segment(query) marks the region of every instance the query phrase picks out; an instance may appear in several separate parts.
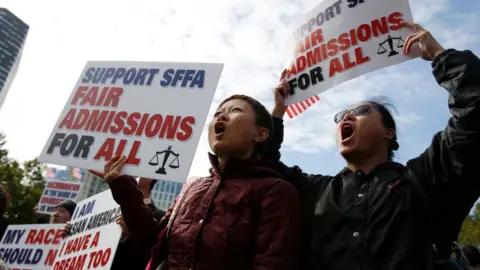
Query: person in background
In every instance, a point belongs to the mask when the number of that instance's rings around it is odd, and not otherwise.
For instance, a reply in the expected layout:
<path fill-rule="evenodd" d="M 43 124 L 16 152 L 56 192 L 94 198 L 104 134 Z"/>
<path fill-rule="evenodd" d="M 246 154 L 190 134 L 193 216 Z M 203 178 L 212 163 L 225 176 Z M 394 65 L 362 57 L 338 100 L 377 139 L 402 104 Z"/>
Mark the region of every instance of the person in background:
<path fill-rule="evenodd" d="M 133 269 L 145 269 L 150 258 L 150 247 L 147 247 L 138 242 L 132 235 L 122 215 L 121 215 L 116 218 L 115 222 L 122 228 L 122 234 L 110 269 L 114 270 Z M 151 191 L 156 181 L 148 178 L 139 178 L 138 187 L 142 192 L 144 204 L 149 208 L 157 222 L 165 215 L 165 212 L 157 208 L 150 199 Z M 64 228 L 63 237 L 65 237 L 69 233 L 71 226 L 70 222 L 67 222 Z M 103 179 L 103 175 L 91 169 L 90 172 Z"/>
<path fill-rule="evenodd" d="M 118 246 L 111 268 L 112 270 L 133 269 L 145 269 L 151 256 L 150 252 L 150 248 L 143 245 L 133 237 L 128 228 L 129 227 L 125 222 L 123 216 L 117 216 L 116 223 L 120 225 L 122 229 L 122 237 Z M 155 206 L 150 198 L 151 191 L 156 181 L 146 178 L 141 177 L 138 182 L 138 188 L 142 191 L 144 204 L 149 208 L 152 213 L 154 218 L 159 222 L 166 213 Z M 93 170 L 92 172 L 96 174 Z"/>
<path fill-rule="evenodd" d="M 71 220 L 73 214 L 76 207 L 76 203 L 70 200 L 66 200 L 56 206 L 53 210 L 53 212 L 50 217 L 50 224 L 59 224 L 66 223 Z"/>
<path fill-rule="evenodd" d="M 464 254 L 473 270 L 480 270 L 480 252 L 479 247 L 473 246 L 475 245 L 466 244 L 464 245 L 463 245 L 461 249 L 463 253 Z"/>
<path fill-rule="evenodd" d="M 143 194 L 143 198 L 144 204 L 148 206 L 151 210 L 156 220 L 159 221 L 165 216 L 166 212 L 156 207 L 152 200 L 151 199 L 151 191 L 155 185 L 157 181 L 149 178 L 145 178 L 141 177 L 139 180 L 138 187 L 142 192 Z"/>
<path fill-rule="evenodd" d="M 445 50 L 430 33 L 418 25 L 404 22 L 403 25 L 416 31 L 405 42 L 404 53 L 409 54 L 412 46 L 420 44 L 422 59 L 432 62 L 433 74 L 439 85 L 449 92 L 448 106 L 452 115 L 445 129 L 435 134 L 429 147 L 417 157 L 410 160 L 404 165 L 393 162 L 393 154 L 399 147 L 397 140 L 395 122 L 386 105 L 375 101 L 360 102 L 336 114 L 334 120 L 337 125 L 337 146 L 346 163 L 346 167 L 334 176 L 304 173 L 298 166 L 288 167 L 280 161 L 280 149 L 283 138 L 283 125 L 282 118 L 286 110 L 285 98 L 290 92 L 289 82 L 283 79 L 275 89 L 275 107 L 273 111 L 275 136 L 266 156 L 271 160 L 273 166 L 298 188 L 301 195 L 304 221 L 308 226 L 304 228 L 306 252 L 305 269 L 339 270 L 352 269 L 375 270 L 405 270 L 432 269 L 436 263 L 434 256 L 447 263 L 452 253 L 451 240 L 444 250 L 438 246 L 435 253 L 433 247 L 441 237 L 456 237 L 464 219 L 480 195 L 480 182 L 478 178 L 478 154 L 480 150 L 480 59 L 470 51 Z"/>
<path fill-rule="evenodd" d="M 298 268 L 300 217 L 300 209 L 298 193 L 281 175 L 264 164 L 262 157 L 273 133 L 271 115 L 260 102 L 250 97 L 242 95 L 235 95 L 226 99 L 219 105 L 209 126 L 208 133 L 209 144 L 215 154 L 208 154 L 212 166 L 208 177 L 198 178 L 185 185 L 181 193 L 160 223 L 155 220 L 150 209 L 144 205 L 142 192 L 137 188 L 135 178 L 121 174 L 126 161 L 126 156 L 114 156 L 105 166 L 105 180 L 109 185 L 114 198 L 121 207 L 123 217 L 132 236 L 146 246 L 153 247 L 151 260 L 146 269 L 185 269 L 208 270 L 226 269 L 233 270 L 258 270 L 262 269 L 293 270 Z"/>
<path fill-rule="evenodd" d="M 38 224 L 45 224 L 49 223 L 49 216 L 38 212 L 38 206 L 39 205 L 35 206 L 33 210 L 37 219 L 35 223 Z"/>

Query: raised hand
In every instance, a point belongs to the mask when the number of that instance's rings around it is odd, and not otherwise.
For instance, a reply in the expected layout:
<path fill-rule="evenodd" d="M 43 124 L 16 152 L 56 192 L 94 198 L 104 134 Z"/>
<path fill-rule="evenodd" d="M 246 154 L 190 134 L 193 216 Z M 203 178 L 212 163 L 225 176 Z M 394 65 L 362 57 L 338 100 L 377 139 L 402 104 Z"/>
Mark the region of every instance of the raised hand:
<path fill-rule="evenodd" d="M 276 86 L 273 91 L 274 93 L 274 97 L 275 105 L 272 111 L 272 116 L 279 118 L 283 118 L 283 114 L 284 115 L 287 108 L 287 106 L 285 106 L 285 98 L 288 96 L 291 89 L 289 84 L 287 80 L 285 79 L 287 74 L 287 70 L 286 69 L 282 72 L 281 76 L 280 81 Z"/>
<path fill-rule="evenodd" d="M 412 47 L 415 43 L 419 43 L 421 52 L 421 58 L 428 61 L 432 61 L 434 58 L 445 50 L 432 35 L 431 33 L 420 26 L 420 25 L 404 21 L 403 25 L 415 31 L 415 33 L 409 35 L 405 43 L 403 50 L 404 54 L 408 55 L 410 52 Z"/>
<path fill-rule="evenodd" d="M 108 161 L 104 167 L 104 173 L 101 172 L 96 170 L 89 170 L 89 172 L 103 179 L 104 179 L 105 182 L 109 183 L 120 176 L 121 176 L 122 171 L 124 166 L 126 162 L 126 157 L 117 155 Z"/>
<path fill-rule="evenodd" d="M 123 216 L 118 216 L 115 221 L 116 221 L 116 223 L 120 225 L 122 229 L 122 233 L 124 237 L 129 237 L 131 235 L 129 230 L 124 221 Z"/>
<path fill-rule="evenodd" d="M 114 180 L 122 175 L 122 172 L 126 162 L 126 157 L 117 155 L 110 159 L 104 167 L 104 178 L 103 178 L 105 182 L 110 183 Z"/>

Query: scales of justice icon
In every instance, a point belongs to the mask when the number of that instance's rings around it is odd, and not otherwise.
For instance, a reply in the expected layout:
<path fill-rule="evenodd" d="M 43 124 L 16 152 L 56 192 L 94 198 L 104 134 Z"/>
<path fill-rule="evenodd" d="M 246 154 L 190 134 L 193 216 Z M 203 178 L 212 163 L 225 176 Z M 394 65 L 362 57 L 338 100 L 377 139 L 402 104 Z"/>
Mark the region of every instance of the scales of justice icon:
<path fill-rule="evenodd" d="M 397 51 L 395 51 L 393 43 L 394 40 L 397 40 L 396 48 L 398 49 L 404 47 L 404 40 L 400 37 L 393 37 L 390 35 L 388 35 L 386 40 L 380 43 L 379 45 L 379 49 L 377 53 L 378 55 L 383 54 L 388 51 L 387 50 L 384 46 L 385 43 L 389 43 L 388 44 L 390 51 L 388 55 L 388 57 L 390 57 L 399 54 Z"/>
<path fill-rule="evenodd" d="M 159 156 L 163 154 L 163 159 L 161 167 L 158 168 L 158 169 L 154 172 L 158 174 L 162 174 L 166 175 L 167 173 L 165 169 L 165 166 L 170 156 L 174 156 L 174 159 L 170 162 L 168 166 L 173 169 L 176 169 L 180 167 L 179 164 L 179 154 L 176 153 L 171 150 L 173 146 L 169 146 L 166 150 L 161 151 L 157 151 L 156 153 L 149 162 L 149 165 L 153 166 L 157 166 L 160 164 L 159 161 Z"/>

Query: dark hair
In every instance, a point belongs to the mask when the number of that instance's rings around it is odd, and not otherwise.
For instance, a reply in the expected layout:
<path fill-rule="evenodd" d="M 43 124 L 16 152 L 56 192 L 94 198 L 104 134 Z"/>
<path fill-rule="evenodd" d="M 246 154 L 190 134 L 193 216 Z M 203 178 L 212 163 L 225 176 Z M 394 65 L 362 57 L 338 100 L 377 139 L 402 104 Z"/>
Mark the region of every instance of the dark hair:
<path fill-rule="evenodd" d="M 472 267 L 479 266 L 480 264 L 480 249 L 472 245 L 466 244 L 461 248 L 463 253 L 464 253 L 467 258 L 467 259 Z"/>
<path fill-rule="evenodd" d="M 273 122 L 272 117 L 268 110 L 265 107 L 265 106 L 255 99 L 251 97 L 244 95 L 237 94 L 229 97 L 222 101 L 219 105 L 220 106 L 229 101 L 237 99 L 243 100 L 249 103 L 252 107 L 254 111 L 255 115 L 255 124 L 258 126 L 263 127 L 267 129 L 269 133 L 268 137 L 264 142 L 258 143 L 254 150 L 254 154 L 263 154 L 267 148 L 270 141 L 273 135 Z"/>
<path fill-rule="evenodd" d="M 393 160 L 394 155 L 394 151 L 399 150 L 399 145 L 397 141 L 396 128 L 396 124 L 391 112 L 390 109 L 395 111 L 395 108 L 391 102 L 388 102 L 388 99 L 386 97 L 378 96 L 368 100 L 362 102 L 367 103 L 374 105 L 378 110 L 382 117 L 382 120 L 384 127 L 393 129 L 394 133 L 394 137 L 389 141 L 388 150 L 388 158 L 390 161 Z"/>

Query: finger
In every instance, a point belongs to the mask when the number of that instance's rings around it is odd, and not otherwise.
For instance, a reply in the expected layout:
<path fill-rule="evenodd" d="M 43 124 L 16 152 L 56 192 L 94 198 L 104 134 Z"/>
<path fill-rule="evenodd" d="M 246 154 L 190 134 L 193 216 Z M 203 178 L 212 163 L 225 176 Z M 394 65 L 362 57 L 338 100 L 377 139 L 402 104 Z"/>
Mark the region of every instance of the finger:
<path fill-rule="evenodd" d="M 404 21 L 402 21 L 401 24 L 417 32 L 424 30 L 421 26 L 415 23 Z"/>
<path fill-rule="evenodd" d="M 117 168 L 120 164 L 126 160 L 126 157 L 125 156 L 121 156 L 120 159 L 119 159 L 114 163 L 112 165 L 112 171 L 116 169 L 114 168 Z"/>
<path fill-rule="evenodd" d="M 406 39 L 402 50 L 405 55 L 407 55 L 406 48 L 407 44 L 410 42 L 411 36 L 412 36 L 414 35 L 410 35 L 406 37 L 408 38 Z"/>
<path fill-rule="evenodd" d="M 284 78 L 285 80 L 285 78 L 287 74 L 287 69 L 284 69 L 281 74 L 280 80 L 281 82 Z"/>
<path fill-rule="evenodd" d="M 104 177 L 104 173 L 101 172 L 96 170 L 88 170 L 89 172 L 103 179 Z"/>
<path fill-rule="evenodd" d="M 404 46 L 403 50 L 404 54 L 408 54 L 409 52 L 408 48 L 412 46 L 410 45 L 412 41 L 412 39 L 416 38 L 419 34 L 418 33 L 414 33 L 416 34 L 409 35 L 406 40 Z"/>
<path fill-rule="evenodd" d="M 276 98 L 279 97 L 284 97 L 283 91 L 284 92 L 282 87 L 278 86 L 274 89 L 274 94 Z"/>
<path fill-rule="evenodd" d="M 116 155 L 108 161 L 106 165 L 106 166 L 108 165 L 112 166 L 111 165 L 118 161 L 121 157 L 120 155 Z"/>
<path fill-rule="evenodd" d="M 285 80 L 284 87 L 282 88 L 283 92 L 283 96 L 286 97 L 288 96 L 291 90 L 291 87 L 289 82 Z"/>
<path fill-rule="evenodd" d="M 411 48 L 413 45 L 414 44 L 419 42 L 423 36 L 423 34 L 420 34 L 415 36 L 411 38 L 410 38 L 408 43 L 406 43 L 405 48 L 406 53 L 407 55 L 410 54 Z"/>
<path fill-rule="evenodd" d="M 413 30 L 414 30 L 415 26 L 415 24 L 414 23 L 402 20 L 400 23 L 404 26 L 409 28 Z"/>
<path fill-rule="evenodd" d="M 117 174 L 120 174 L 123 169 L 124 166 L 126 162 L 126 158 L 124 157 L 120 159 L 118 163 L 116 163 L 116 165 L 113 169 L 112 171 L 115 172 L 117 172 Z"/>

